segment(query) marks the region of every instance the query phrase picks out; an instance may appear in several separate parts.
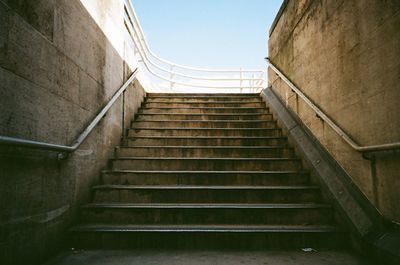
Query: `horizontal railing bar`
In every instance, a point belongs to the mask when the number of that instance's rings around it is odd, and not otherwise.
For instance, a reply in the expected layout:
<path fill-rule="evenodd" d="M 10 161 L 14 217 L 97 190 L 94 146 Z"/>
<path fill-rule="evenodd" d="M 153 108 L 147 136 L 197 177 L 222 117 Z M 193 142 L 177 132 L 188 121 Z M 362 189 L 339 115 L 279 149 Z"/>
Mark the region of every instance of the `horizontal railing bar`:
<path fill-rule="evenodd" d="M 56 151 L 70 153 L 76 150 L 83 142 L 93 130 L 120 96 L 129 86 L 133 82 L 136 77 L 139 68 L 136 68 L 128 79 L 118 90 L 105 106 L 85 129 L 78 137 L 71 146 L 62 145 L 54 144 L 49 143 L 18 138 L 5 136 L 0 136 L 0 145 L 11 145 L 45 150 Z"/>
<path fill-rule="evenodd" d="M 167 78 L 155 72 L 145 63 L 144 64 L 144 65 L 149 72 L 155 76 L 165 81 L 178 85 L 186 86 L 191 87 L 207 88 L 224 89 L 243 89 L 252 88 L 256 89 L 258 88 L 262 88 L 262 86 L 213 86 L 198 84 L 189 83 L 177 81 L 169 78 Z M 133 31 L 132 30 L 136 32 L 136 29 L 129 23 L 125 23 L 125 25 L 127 25 L 129 31 Z M 141 49 L 137 49 L 140 54 L 141 57 L 146 60 L 147 59 L 146 55 L 142 54 L 145 52 Z M 132 38 L 135 44 L 137 45 L 135 38 L 131 35 Z M 139 40 L 139 44 L 142 48 L 142 45 L 140 41 Z"/>
<path fill-rule="evenodd" d="M 129 0 L 125 0 L 124 13 L 125 20 L 124 23 L 131 38 L 135 46 L 135 50 L 139 53 L 144 66 L 150 74 L 169 83 L 170 88 L 176 85 L 191 87 L 220 89 L 258 89 L 263 88 L 266 75 L 265 69 L 207 69 L 184 66 L 170 62 L 159 57 L 150 49 L 146 41 L 143 30 L 131 2 Z M 176 71 L 177 68 L 195 71 L 214 73 L 240 73 L 240 78 L 234 77 L 221 77 L 215 76 L 211 77 L 207 76 L 196 76 L 182 73 L 181 71 Z M 214 84 L 210 85 L 195 83 L 189 83 L 182 80 L 178 81 L 176 77 L 191 79 L 222 82 L 220 81 L 239 81 L 241 85 L 235 86 L 230 85 Z M 153 67 L 165 73 L 169 74 L 169 78 L 153 71 Z M 169 69 L 159 64 L 159 62 L 169 65 Z M 251 79 L 248 75 L 249 73 L 253 73 L 253 77 Z M 261 78 L 260 74 L 264 75 Z M 153 61 L 154 58 L 157 61 Z"/>
<path fill-rule="evenodd" d="M 357 143 L 344 131 L 334 122 L 319 108 L 294 84 L 268 59 L 270 58 L 265 58 L 270 67 L 289 87 L 301 98 L 306 102 L 308 106 L 314 110 L 316 114 L 330 126 L 335 132 L 355 150 L 361 152 L 366 152 L 381 151 L 399 149 L 400 147 L 400 142 L 397 142 L 385 144 L 362 146 Z"/>
<path fill-rule="evenodd" d="M 133 23 L 132 19 L 133 20 L 137 26 L 140 34 L 137 34 L 141 40 L 143 40 L 146 50 L 148 50 L 150 55 L 154 57 L 156 59 L 164 63 L 171 65 L 175 66 L 174 67 L 186 69 L 194 71 L 209 72 L 258 72 L 262 73 L 265 71 L 262 69 L 215 69 L 199 68 L 176 64 L 167 60 L 163 59 L 159 57 L 150 49 L 145 40 L 144 34 L 138 18 L 136 12 L 135 12 L 131 2 L 129 0 L 125 0 L 125 5 L 127 8 L 128 15 L 132 18 L 129 20 Z"/>
<path fill-rule="evenodd" d="M 138 35 L 138 33 L 134 26 L 133 26 L 129 17 L 124 18 L 126 19 L 125 23 L 126 25 L 129 29 L 129 33 L 135 44 L 137 45 L 137 41 L 140 44 L 144 57 L 147 61 L 150 64 L 156 68 L 168 74 L 182 77 L 187 78 L 200 80 L 219 81 L 241 81 L 239 80 L 246 81 L 252 80 L 254 81 L 265 80 L 262 78 L 248 78 L 222 77 L 224 78 L 218 77 L 206 77 L 189 75 L 167 69 L 158 65 L 151 60 L 147 54 L 145 50 L 145 43 L 141 44 L 140 40 L 135 40 L 134 36 L 132 36 L 132 29 L 135 33 L 135 35 Z M 175 67 L 175 65 L 171 65 L 171 67 Z M 253 73 L 259 73 L 259 71 L 257 71 Z M 125 14 L 126 16 L 129 14 Z"/>
<path fill-rule="evenodd" d="M 0 136 L 0 144 L 3 145 L 12 145 L 16 146 L 32 148 L 37 149 L 42 149 L 47 150 L 64 152 L 68 152 L 68 153 L 73 151 L 73 148 L 70 146 L 60 145 L 48 143 L 37 141 L 30 140 L 17 138 L 4 136 Z"/>

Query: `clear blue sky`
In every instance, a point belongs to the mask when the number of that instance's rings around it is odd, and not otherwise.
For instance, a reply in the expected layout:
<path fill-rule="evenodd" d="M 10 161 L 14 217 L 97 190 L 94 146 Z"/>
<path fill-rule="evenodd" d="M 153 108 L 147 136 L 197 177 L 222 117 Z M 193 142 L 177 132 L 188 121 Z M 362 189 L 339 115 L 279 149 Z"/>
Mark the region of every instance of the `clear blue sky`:
<path fill-rule="evenodd" d="M 265 68 L 265 63 L 263 59 L 267 54 L 268 31 L 283 0 L 131 0 L 146 34 L 149 45 L 154 52 L 161 57 L 179 64 L 183 64 L 191 66 L 217 68 Z"/>

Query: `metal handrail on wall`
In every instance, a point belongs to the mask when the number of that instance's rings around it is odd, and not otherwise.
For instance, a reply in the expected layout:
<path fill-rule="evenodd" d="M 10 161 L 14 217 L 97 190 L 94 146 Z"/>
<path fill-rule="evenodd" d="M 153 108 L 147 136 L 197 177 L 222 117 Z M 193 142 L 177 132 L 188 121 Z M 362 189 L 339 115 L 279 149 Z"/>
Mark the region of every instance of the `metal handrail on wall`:
<path fill-rule="evenodd" d="M 170 83 L 170 90 L 175 84 L 190 87 L 225 89 L 251 89 L 260 90 L 264 87 L 266 80 L 266 71 L 263 69 L 212 69 L 191 67 L 174 63 L 161 58 L 152 51 L 147 43 L 144 33 L 136 13 L 130 0 L 124 0 L 125 4 L 125 24 L 134 44 L 136 53 L 139 54 L 147 71 L 157 78 Z M 220 74 L 222 73 L 239 75 L 234 77 L 220 76 L 215 76 L 189 75 L 181 72 L 183 70 L 200 73 L 205 73 Z M 202 84 L 191 82 L 184 82 L 177 79 L 177 77 L 193 80 L 200 80 L 209 81 L 209 84 Z M 220 84 L 224 81 L 239 81 L 238 86 L 226 85 Z M 154 71 L 156 69 L 168 75 L 166 77 Z M 167 66 L 166 68 L 162 66 L 162 64 Z M 176 71 L 177 68 L 181 71 Z"/>
<path fill-rule="evenodd" d="M 386 151 L 391 150 L 400 149 L 400 142 L 396 142 L 392 143 L 376 145 L 362 146 L 356 142 L 343 130 L 334 122 L 319 108 L 315 104 L 295 85 L 290 81 L 288 77 L 281 72 L 269 59 L 270 58 L 265 58 L 270 67 L 290 88 L 312 109 L 313 109 L 316 114 L 325 122 L 346 142 L 355 150 L 359 152 L 367 152 Z"/>
<path fill-rule="evenodd" d="M 75 151 L 80 146 L 106 114 L 112 106 L 116 101 L 135 79 L 139 69 L 136 68 L 128 79 L 118 90 L 114 95 L 93 120 L 70 146 L 54 144 L 37 141 L 35 141 L 17 138 L 14 137 L 0 136 L 0 145 L 11 145 L 30 148 L 37 149 L 55 151 L 61 152 L 58 158 L 66 158 L 65 153 L 70 153 Z"/>

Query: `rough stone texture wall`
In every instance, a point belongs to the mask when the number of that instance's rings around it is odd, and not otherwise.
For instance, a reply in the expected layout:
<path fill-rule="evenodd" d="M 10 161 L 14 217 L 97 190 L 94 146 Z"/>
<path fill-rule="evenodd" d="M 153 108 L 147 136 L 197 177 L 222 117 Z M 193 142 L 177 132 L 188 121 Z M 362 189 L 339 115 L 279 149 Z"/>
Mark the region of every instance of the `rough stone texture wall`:
<path fill-rule="evenodd" d="M 279 68 L 315 103 L 334 121 L 362 146 L 396 142 L 400 141 L 400 30 L 400 0 L 372 0 L 368 1 L 358 0 L 304 0 L 298 1 L 290 0 L 284 2 L 285 8 L 278 18 L 275 27 L 271 29 L 269 43 L 269 58 Z M 355 151 L 336 134 L 330 127 L 317 117 L 314 112 L 285 85 L 270 69 L 269 74 L 269 83 L 287 105 L 297 112 L 303 121 L 353 179 L 355 183 L 386 218 L 400 223 L 400 155 L 391 153 L 378 155 L 374 163 L 364 159 L 361 154 Z"/>
<path fill-rule="evenodd" d="M 0 0 L 0 135 L 22 138 L 58 144 L 70 145 L 123 83 L 131 72 L 131 66 L 136 64 L 124 32 L 123 1 L 60 0 Z M 123 108 L 125 115 L 125 126 L 129 125 L 145 94 L 143 89 L 137 81 L 115 104 L 107 115 L 78 150 L 63 161 L 58 161 L 56 152 L 40 151 L 0 146 L 0 264 L 37 264 L 60 248 L 65 241 L 66 229 L 76 220 L 78 205 L 89 200 L 91 186 L 98 181 L 101 169 L 105 168 L 115 146 L 119 143 L 122 132 Z"/>

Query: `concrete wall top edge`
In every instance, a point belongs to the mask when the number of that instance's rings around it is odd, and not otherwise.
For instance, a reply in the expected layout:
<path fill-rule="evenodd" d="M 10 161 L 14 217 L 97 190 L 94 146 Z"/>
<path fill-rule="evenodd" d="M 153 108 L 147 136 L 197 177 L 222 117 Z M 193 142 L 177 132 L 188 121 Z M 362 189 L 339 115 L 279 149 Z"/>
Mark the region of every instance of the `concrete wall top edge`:
<path fill-rule="evenodd" d="M 270 29 L 269 32 L 269 36 L 271 36 L 274 30 L 282 15 L 283 14 L 286 7 L 290 0 L 284 0 L 274 19 Z"/>

